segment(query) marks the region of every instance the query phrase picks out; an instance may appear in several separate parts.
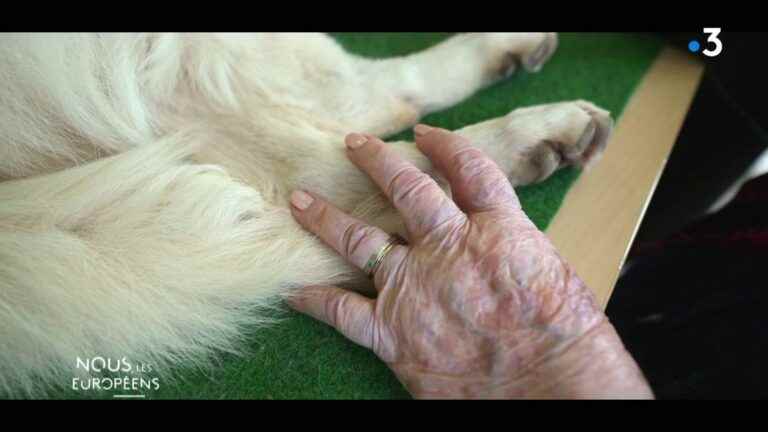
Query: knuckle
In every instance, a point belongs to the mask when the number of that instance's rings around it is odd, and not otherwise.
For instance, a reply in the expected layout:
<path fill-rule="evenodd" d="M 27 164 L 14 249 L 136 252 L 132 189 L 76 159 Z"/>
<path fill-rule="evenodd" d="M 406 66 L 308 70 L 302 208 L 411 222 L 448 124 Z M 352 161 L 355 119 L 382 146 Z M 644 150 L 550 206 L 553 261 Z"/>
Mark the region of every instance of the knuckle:
<path fill-rule="evenodd" d="M 330 325 L 337 328 L 341 328 L 347 325 L 347 319 L 346 306 L 350 298 L 350 294 L 346 293 L 340 294 L 335 294 L 330 295 L 325 304 L 326 308 L 325 314 L 328 319 Z"/>
<path fill-rule="evenodd" d="M 419 192 L 431 186 L 434 182 L 431 177 L 414 167 L 409 167 L 404 169 L 399 173 L 393 177 L 388 187 L 390 196 L 395 205 L 400 204 L 419 194 Z"/>
<path fill-rule="evenodd" d="M 495 166 L 483 152 L 474 147 L 467 147 L 460 150 L 453 155 L 452 160 L 453 166 L 456 172 L 467 177 L 473 177 L 489 173 L 494 171 Z"/>
<path fill-rule="evenodd" d="M 485 203 L 485 205 L 506 205 L 519 206 L 516 198 L 512 190 L 511 185 L 505 177 L 498 175 L 493 175 L 488 178 L 486 182 L 483 183 L 482 187 L 477 188 L 475 196 L 475 200 L 479 203 Z"/>
<path fill-rule="evenodd" d="M 340 321 L 341 308 L 343 303 L 341 296 L 335 295 L 328 295 L 327 299 L 325 303 L 325 315 L 328 319 L 328 323 L 332 326 L 337 327 Z"/>
<path fill-rule="evenodd" d="M 375 229 L 360 222 L 354 222 L 347 227 L 344 232 L 342 241 L 343 249 L 347 257 L 353 256 L 363 243 L 367 240 L 371 239 L 375 234 Z"/>

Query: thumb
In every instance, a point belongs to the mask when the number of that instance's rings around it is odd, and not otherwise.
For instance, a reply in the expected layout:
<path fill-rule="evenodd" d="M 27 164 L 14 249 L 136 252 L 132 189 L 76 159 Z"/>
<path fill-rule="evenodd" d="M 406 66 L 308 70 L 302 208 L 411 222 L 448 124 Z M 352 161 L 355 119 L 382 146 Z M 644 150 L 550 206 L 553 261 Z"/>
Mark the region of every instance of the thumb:
<path fill-rule="evenodd" d="M 321 321 L 333 327 L 350 340 L 369 349 L 373 349 L 374 301 L 357 293 L 331 286 L 311 286 L 297 290 L 287 300 L 290 306 L 297 311 L 303 313 Z"/>

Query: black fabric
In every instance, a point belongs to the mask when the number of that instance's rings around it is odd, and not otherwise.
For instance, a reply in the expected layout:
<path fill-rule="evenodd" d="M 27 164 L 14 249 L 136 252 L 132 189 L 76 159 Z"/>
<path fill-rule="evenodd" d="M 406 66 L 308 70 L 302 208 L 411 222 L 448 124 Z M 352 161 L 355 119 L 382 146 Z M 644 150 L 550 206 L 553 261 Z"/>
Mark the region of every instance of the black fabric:
<path fill-rule="evenodd" d="M 634 259 L 617 286 L 607 311 L 629 351 L 633 354 L 659 398 L 768 398 L 768 361 L 768 285 L 765 274 L 768 263 L 768 175 L 749 182 L 734 201 L 718 213 L 697 222 L 664 240 L 645 244 L 636 250 Z"/>

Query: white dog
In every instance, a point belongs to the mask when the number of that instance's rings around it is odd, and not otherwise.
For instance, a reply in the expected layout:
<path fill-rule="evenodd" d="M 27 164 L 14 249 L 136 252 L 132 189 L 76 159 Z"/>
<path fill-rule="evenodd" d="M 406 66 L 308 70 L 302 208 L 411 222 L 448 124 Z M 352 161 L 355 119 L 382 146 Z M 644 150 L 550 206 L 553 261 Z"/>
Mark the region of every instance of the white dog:
<path fill-rule="evenodd" d="M 72 376 L 75 358 L 95 356 L 141 359 L 159 367 L 203 362 L 219 350 L 236 351 L 243 329 L 260 323 L 259 309 L 276 303 L 294 288 L 310 284 L 337 284 L 365 290 L 368 280 L 293 222 L 286 202 L 291 191 L 300 187 L 317 192 L 344 210 L 392 232 L 401 230 L 400 220 L 369 179 L 344 157 L 343 135 L 354 131 L 386 136 L 414 125 L 422 115 L 450 106 L 520 67 L 536 72 L 554 52 L 558 37 L 552 33 L 459 35 L 422 52 L 398 58 L 372 60 L 347 53 L 328 36 L 320 34 L 282 34 L 0 35 L 0 370 L 0 394 L 30 394 Z M 573 101 L 514 110 L 505 116 L 459 130 L 507 171 L 514 186 L 542 180 L 564 164 L 583 166 L 601 153 L 612 127 L 609 113 L 587 102 Z M 411 142 L 392 142 L 401 155 L 445 184 Z"/>

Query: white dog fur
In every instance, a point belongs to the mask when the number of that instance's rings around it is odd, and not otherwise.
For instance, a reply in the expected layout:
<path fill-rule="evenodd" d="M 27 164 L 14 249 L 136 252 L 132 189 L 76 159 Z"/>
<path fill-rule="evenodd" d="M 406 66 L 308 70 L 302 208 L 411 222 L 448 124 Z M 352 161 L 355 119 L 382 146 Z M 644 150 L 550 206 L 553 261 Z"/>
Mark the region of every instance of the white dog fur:
<path fill-rule="evenodd" d="M 0 36 L 0 356 L 0 395 L 33 395 L 72 379 L 76 357 L 128 358 L 148 362 L 160 371 L 181 365 L 202 365 L 220 350 L 236 352 L 244 331 L 262 323 L 260 308 L 273 306 L 295 287 L 311 284 L 339 284 L 356 289 L 367 289 L 367 280 L 294 222 L 286 205 L 289 192 L 300 187 L 317 192 L 347 211 L 389 230 L 400 230 L 400 220 L 366 176 L 350 164 L 343 152 L 343 135 L 355 131 L 387 136 L 414 125 L 423 114 L 446 108 L 520 67 L 536 72 L 556 49 L 557 35 L 549 33 L 524 34 L 468 34 L 455 36 L 432 48 L 405 57 L 375 60 L 348 54 L 328 36 L 320 34 L 33 34 Z M 575 101 L 518 109 L 506 116 L 458 130 L 495 159 L 516 186 L 539 181 L 563 165 L 583 166 L 601 153 L 612 127 L 609 113 L 585 101 Z M 402 155 L 442 181 L 412 143 L 394 142 Z"/>

